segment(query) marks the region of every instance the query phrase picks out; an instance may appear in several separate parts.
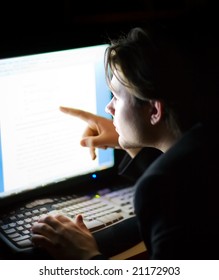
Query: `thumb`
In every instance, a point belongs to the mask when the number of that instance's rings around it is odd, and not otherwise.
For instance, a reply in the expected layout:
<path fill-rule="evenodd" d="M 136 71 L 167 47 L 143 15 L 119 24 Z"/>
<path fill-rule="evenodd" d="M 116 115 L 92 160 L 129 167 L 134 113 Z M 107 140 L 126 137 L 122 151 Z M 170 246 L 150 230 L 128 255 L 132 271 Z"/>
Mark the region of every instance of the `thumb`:
<path fill-rule="evenodd" d="M 97 147 L 99 146 L 99 142 L 98 139 L 95 139 L 99 137 L 97 136 L 87 136 L 89 137 L 84 137 L 83 140 L 82 138 L 80 142 L 81 146 L 86 147 Z"/>
<path fill-rule="evenodd" d="M 80 214 L 76 216 L 76 220 L 75 221 L 76 225 L 82 229 L 83 230 L 89 231 L 83 221 L 83 216 Z"/>
<path fill-rule="evenodd" d="M 106 139 L 103 135 L 99 135 L 97 136 L 92 136 L 84 137 L 80 142 L 81 146 L 86 147 L 102 148 L 105 149 L 109 146 L 106 144 L 108 139 Z"/>

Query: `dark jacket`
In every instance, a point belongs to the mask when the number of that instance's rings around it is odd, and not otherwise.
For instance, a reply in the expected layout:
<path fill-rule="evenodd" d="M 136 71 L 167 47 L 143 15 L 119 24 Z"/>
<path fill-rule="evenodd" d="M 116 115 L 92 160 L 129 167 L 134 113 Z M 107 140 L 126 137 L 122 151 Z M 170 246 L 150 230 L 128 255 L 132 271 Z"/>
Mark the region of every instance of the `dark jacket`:
<path fill-rule="evenodd" d="M 163 154 L 158 150 L 151 148 L 145 148 L 132 160 L 127 154 L 120 167 L 120 173 L 136 182 L 136 192 L 134 200 L 135 210 L 141 236 L 144 241 L 148 251 L 148 255 L 150 259 L 219 259 L 219 206 L 218 199 L 219 175 L 218 160 L 219 156 L 217 146 L 219 142 L 215 126 L 209 127 L 199 124 L 197 124 L 180 139 L 173 147 Z"/>
<path fill-rule="evenodd" d="M 151 259 L 219 259 L 219 220 L 218 185 L 219 178 L 217 141 L 215 137 L 215 131 L 198 124 L 183 136 L 180 141 L 164 154 L 159 157 L 145 171 L 137 182 L 137 187 L 135 197 L 135 209 L 141 233 Z"/>

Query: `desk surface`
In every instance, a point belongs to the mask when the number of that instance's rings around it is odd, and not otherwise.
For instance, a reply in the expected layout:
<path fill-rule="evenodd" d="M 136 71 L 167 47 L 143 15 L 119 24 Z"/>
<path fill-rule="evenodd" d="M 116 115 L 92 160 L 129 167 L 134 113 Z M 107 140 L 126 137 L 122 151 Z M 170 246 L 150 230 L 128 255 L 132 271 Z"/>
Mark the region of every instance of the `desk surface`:
<path fill-rule="evenodd" d="M 119 260 L 136 259 L 147 259 L 147 250 L 143 241 L 141 242 L 127 250 L 121 253 L 110 258 L 112 260 Z"/>

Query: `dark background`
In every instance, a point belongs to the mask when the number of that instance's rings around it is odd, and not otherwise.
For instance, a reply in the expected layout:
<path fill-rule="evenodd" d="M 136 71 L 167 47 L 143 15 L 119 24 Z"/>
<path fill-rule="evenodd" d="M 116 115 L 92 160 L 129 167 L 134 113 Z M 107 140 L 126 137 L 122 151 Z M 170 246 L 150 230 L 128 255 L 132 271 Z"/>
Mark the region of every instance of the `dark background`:
<path fill-rule="evenodd" d="M 206 59 L 213 68 L 209 72 L 209 76 L 212 76 L 212 85 L 218 84 L 211 91 L 219 88 L 218 81 L 218 67 L 219 63 L 218 40 L 219 33 L 217 0 L 115 0 L 106 1 L 96 0 L 85 1 L 71 0 L 0 0 L 0 58 L 18 54 L 25 54 L 44 51 L 50 51 L 70 47 L 86 46 L 94 44 L 105 43 L 109 43 L 109 38 L 115 38 L 122 33 L 126 33 L 130 28 L 138 26 L 145 27 L 158 24 L 162 24 L 170 26 L 176 36 L 180 37 L 182 32 L 191 34 L 198 37 L 199 46 L 203 49 L 207 47 L 209 51 Z M 219 115 L 215 111 L 215 116 Z M 118 158 L 123 156 L 119 154 Z M 215 106 L 219 103 L 215 102 Z M 216 93 L 218 96 L 218 89 Z M 208 107 L 211 108 L 212 104 Z"/>
<path fill-rule="evenodd" d="M 89 1 L 61 0 L 40 0 L 22 1 L 2 0 L 0 6 L 0 58 L 15 53 L 21 53 L 36 52 L 48 49 L 48 50 L 57 49 L 64 47 L 76 47 L 78 46 L 109 42 L 108 38 L 116 37 L 123 32 L 127 32 L 131 27 L 140 26 L 144 27 L 155 23 L 168 24 L 177 32 L 178 24 L 185 29 L 196 32 L 198 30 L 204 35 L 210 33 L 217 37 L 217 25 L 216 21 L 218 16 L 215 1 L 199 0 L 134 0 L 130 1 L 124 0 L 99 1 L 95 0 Z"/>

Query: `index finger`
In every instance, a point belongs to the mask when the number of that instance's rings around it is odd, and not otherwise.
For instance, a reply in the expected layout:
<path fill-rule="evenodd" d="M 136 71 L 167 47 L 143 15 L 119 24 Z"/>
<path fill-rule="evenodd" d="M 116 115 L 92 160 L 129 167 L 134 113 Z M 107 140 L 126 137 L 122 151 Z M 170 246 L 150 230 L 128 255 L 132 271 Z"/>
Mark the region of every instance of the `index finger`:
<path fill-rule="evenodd" d="M 60 106 L 60 111 L 62 111 L 64 113 L 69 114 L 76 117 L 80 118 L 80 119 L 85 121 L 87 122 L 91 120 L 93 120 L 97 117 L 95 115 L 87 111 L 86 111 L 79 109 L 67 107 Z"/>

